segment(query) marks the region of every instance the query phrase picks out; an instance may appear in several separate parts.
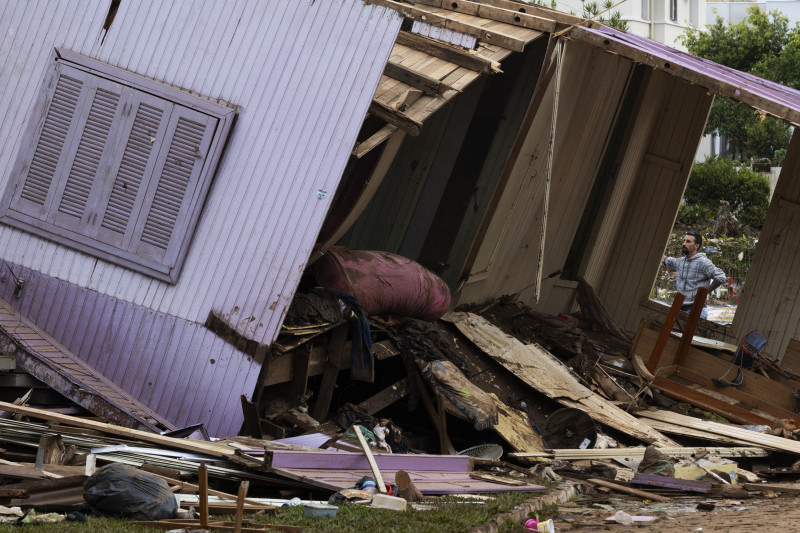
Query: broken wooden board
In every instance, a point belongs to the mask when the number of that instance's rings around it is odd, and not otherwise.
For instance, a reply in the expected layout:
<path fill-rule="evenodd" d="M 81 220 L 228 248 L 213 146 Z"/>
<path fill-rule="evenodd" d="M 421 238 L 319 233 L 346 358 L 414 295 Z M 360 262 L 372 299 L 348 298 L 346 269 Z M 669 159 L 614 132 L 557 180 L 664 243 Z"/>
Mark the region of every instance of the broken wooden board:
<path fill-rule="evenodd" d="M 452 323 L 470 340 L 483 351 L 533 388 L 565 406 L 584 410 L 596 421 L 614 428 L 645 442 L 663 447 L 671 447 L 678 446 L 675 442 L 593 392 L 579 382 L 567 367 L 546 350 L 537 345 L 525 345 L 513 336 L 508 335 L 478 315 L 470 313 L 449 313 L 442 318 Z"/>
<path fill-rule="evenodd" d="M 629 483 L 642 485 L 676 489 L 693 492 L 708 493 L 711 489 L 711 483 L 707 482 L 699 481 L 659 475 L 645 474 L 637 472 Z"/>
<path fill-rule="evenodd" d="M 494 493 L 507 491 L 542 492 L 547 489 L 539 485 L 508 486 L 471 478 L 473 459 L 467 456 L 459 455 L 387 454 L 375 454 L 374 459 L 386 483 L 395 483 L 395 476 L 398 471 L 405 471 L 422 494 Z M 274 451 L 268 453 L 266 464 L 270 472 L 316 487 L 336 491 L 352 487 L 359 478 L 372 475 L 367 459 L 363 453 L 330 452 L 310 452 Z"/>
<path fill-rule="evenodd" d="M 533 429 L 528 418 L 522 411 L 509 406 L 504 403 L 498 398 L 496 394 L 490 393 L 495 401 L 498 409 L 498 424 L 492 428 L 515 450 L 521 452 L 541 451 L 545 449 L 544 442 L 540 434 Z"/>
<path fill-rule="evenodd" d="M 716 436 L 726 439 L 735 439 L 740 442 L 744 442 L 765 448 L 800 454 L 800 441 L 793 440 L 748 430 L 743 427 L 702 420 L 692 417 L 667 411 L 641 411 L 635 414 L 648 422 L 652 420 L 658 422 L 661 428 L 671 427 L 673 432 L 680 434 L 689 434 L 684 431 L 688 430 L 703 434 L 708 438 L 714 440 Z"/>
<path fill-rule="evenodd" d="M 509 457 L 548 460 L 575 460 L 598 459 L 643 458 L 646 447 L 628 447 L 626 448 L 591 449 L 582 450 L 578 449 L 558 449 L 527 453 L 523 452 L 510 453 Z M 700 454 L 721 457 L 766 457 L 771 453 L 763 448 L 755 447 L 677 447 L 675 448 L 659 448 L 659 453 L 673 458 L 693 457 Z"/>
<path fill-rule="evenodd" d="M 235 454 L 235 450 L 227 445 L 211 442 L 189 439 L 182 439 L 164 436 L 154 433 L 127 428 L 108 423 L 103 423 L 81 418 L 28 407 L 20 406 L 5 402 L 0 402 L 0 410 L 21 414 L 35 419 L 53 421 L 72 426 L 101 431 L 105 434 L 125 437 L 171 448 L 204 454 L 220 458 L 232 458 Z"/>

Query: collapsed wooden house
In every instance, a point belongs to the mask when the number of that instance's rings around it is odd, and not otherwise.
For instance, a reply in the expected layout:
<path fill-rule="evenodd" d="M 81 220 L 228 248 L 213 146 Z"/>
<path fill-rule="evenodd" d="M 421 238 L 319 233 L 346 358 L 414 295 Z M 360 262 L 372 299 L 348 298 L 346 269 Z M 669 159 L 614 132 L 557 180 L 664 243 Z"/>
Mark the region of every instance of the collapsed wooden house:
<path fill-rule="evenodd" d="M 307 265 L 333 245 L 389 251 L 414 259 L 441 275 L 453 288 L 453 303 L 477 303 L 512 293 L 538 310 L 554 314 L 573 310 L 578 276 L 588 279 L 619 324 L 634 332 L 643 316 L 667 312 L 648 298 L 714 95 L 721 94 L 794 124 L 800 123 L 800 93 L 563 13 L 511 0 L 472 2 L 362 0 L 280 4 L 247 1 L 235 8 L 207 3 L 62 2 L 7 4 L 0 13 L 7 54 L 0 82 L 0 187 L 4 192 L 0 213 L 0 295 L 11 307 L 0 324 L 16 360 L 46 361 L 25 368 L 44 381 L 59 381 L 67 397 L 91 386 L 53 353 L 70 352 L 130 395 L 116 410 L 150 409 L 172 427 L 204 422 L 215 435 L 236 433 L 243 420 L 239 400 L 267 384 L 285 381 L 294 368 L 292 362 L 263 364 Z M 755 328 L 769 336 L 771 353 L 779 357 L 800 326 L 791 266 L 800 243 L 792 229 L 800 189 L 792 184 L 800 140 L 794 136 L 735 321 L 730 328 L 702 323 L 709 336 L 732 340 Z M 117 179 L 105 178 L 105 168 L 120 169 Z M 14 334 L 23 317 L 27 320 L 25 335 Z M 105 124 L 106 132 L 97 138 L 92 128 Z M 172 117 L 161 127 L 155 115 Z"/>

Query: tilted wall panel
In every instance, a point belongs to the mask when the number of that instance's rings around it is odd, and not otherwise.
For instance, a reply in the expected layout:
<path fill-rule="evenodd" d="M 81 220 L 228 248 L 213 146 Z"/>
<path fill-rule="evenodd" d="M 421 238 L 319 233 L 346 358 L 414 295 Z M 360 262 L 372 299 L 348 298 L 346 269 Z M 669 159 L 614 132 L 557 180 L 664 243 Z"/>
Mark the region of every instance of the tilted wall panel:
<path fill-rule="evenodd" d="M 0 4 L 0 27 L 4 65 L 0 77 L 0 187 L 5 188 L 33 102 L 54 47 L 62 47 L 238 108 L 239 116 L 211 190 L 180 279 L 172 286 L 4 226 L 0 230 L 3 258 L 51 276 L 164 313 L 201 324 L 214 309 L 250 338 L 268 344 L 276 335 L 338 183 L 399 28 L 401 17 L 394 11 L 357 0 L 335 0 L 323 2 L 268 2 L 245 0 L 233 3 L 195 2 L 190 0 L 122 2 L 107 33 L 102 28 L 111 1 L 35 0 Z M 55 253 L 63 260 L 51 261 Z"/>
<path fill-rule="evenodd" d="M 57 46 L 239 109 L 238 117 L 205 204 L 179 282 L 170 285 L 18 230 L 0 225 L 0 258 L 26 273 L 25 304 L 33 320 L 43 320 L 74 351 L 174 423 L 205 421 L 219 434 L 236 433 L 240 419 L 239 394 L 252 395 L 260 366 L 207 331 L 202 325 L 213 309 L 253 340 L 269 344 L 277 334 L 334 193 L 400 27 L 401 17 L 394 11 L 357 0 L 196 2 L 191 0 L 122 2 L 108 31 L 102 30 L 111 1 L 34 0 L 0 3 L 0 167 L 0 192 L 5 189 L 38 91 Z M 3 290 L 12 284 L 7 270 Z"/>
<path fill-rule="evenodd" d="M 261 366 L 251 357 L 238 351 L 201 325 L 151 310 L 9 263 L 0 274 L 0 297 L 12 304 L 22 314 L 36 323 L 71 351 L 93 366 L 112 381 L 179 427 L 204 422 L 213 436 L 237 435 L 243 421 L 239 396 L 244 394 L 251 398 Z M 9 270 L 26 279 L 26 285 L 19 298 L 14 297 L 14 281 Z"/>

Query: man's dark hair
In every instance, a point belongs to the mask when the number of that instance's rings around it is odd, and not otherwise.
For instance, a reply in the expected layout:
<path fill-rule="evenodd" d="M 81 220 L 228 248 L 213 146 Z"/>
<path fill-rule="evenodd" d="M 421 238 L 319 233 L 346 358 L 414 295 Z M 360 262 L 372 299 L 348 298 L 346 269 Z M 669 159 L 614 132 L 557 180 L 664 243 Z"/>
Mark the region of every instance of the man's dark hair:
<path fill-rule="evenodd" d="M 684 233 L 686 234 L 684 235 L 689 235 L 693 237 L 696 244 L 698 244 L 702 246 L 703 240 L 703 239 L 702 235 L 696 232 L 688 231 Z"/>

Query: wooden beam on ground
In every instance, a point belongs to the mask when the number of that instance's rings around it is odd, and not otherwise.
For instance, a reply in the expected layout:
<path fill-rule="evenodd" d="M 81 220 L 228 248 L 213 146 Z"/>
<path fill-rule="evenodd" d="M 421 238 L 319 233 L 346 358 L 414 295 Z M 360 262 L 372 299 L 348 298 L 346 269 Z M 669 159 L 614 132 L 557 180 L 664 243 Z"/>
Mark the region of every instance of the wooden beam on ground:
<path fill-rule="evenodd" d="M 397 43 L 422 52 L 426 54 L 449 62 L 479 73 L 495 73 L 500 72 L 500 64 L 496 62 L 482 57 L 478 55 L 441 41 L 405 31 L 401 31 L 398 35 L 396 42 Z"/>
<path fill-rule="evenodd" d="M 525 345 L 514 337 L 505 333 L 478 315 L 467 313 L 449 313 L 442 319 L 453 323 L 470 340 L 490 357 L 505 367 L 527 384 L 539 392 L 565 406 L 584 410 L 597 422 L 605 424 L 644 442 L 665 447 L 676 446 L 676 443 L 598 395 L 580 383 L 566 366 L 546 350 L 537 345 Z"/>
<path fill-rule="evenodd" d="M 344 355 L 345 342 L 350 328 L 349 323 L 344 323 L 336 328 L 331 335 L 328 346 L 326 367 L 320 387 L 317 393 L 317 400 L 311 413 L 312 417 L 321 422 L 327 421 L 327 416 L 334 389 Z"/>
<path fill-rule="evenodd" d="M 512 452 L 507 455 L 516 458 L 540 458 L 544 460 L 583 460 L 629 458 L 643 458 L 646 447 L 627 447 L 625 448 L 591 449 L 557 449 L 538 452 Z M 710 456 L 742 458 L 743 457 L 766 457 L 771 453 L 767 450 L 759 447 L 674 447 L 670 448 L 659 448 L 658 451 L 663 455 L 676 458 L 689 458 L 705 452 Z"/>
<path fill-rule="evenodd" d="M 682 293 L 677 293 L 660 332 L 658 339 L 655 344 L 648 360 L 646 368 L 651 374 L 655 372 L 667 341 L 669 337 L 679 313 L 685 297 Z"/>
<path fill-rule="evenodd" d="M 678 349 L 673 361 L 674 365 L 683 365 L 685 361 L 695 332 L 708 294 L 708 288 L 702 287 L 697 290 L 694 301 L 681 338 Z"/>
<path fill-rule="evenodd" d="M 686 402 L 692 405 L 720 415 L 734 422 L 741 424 L 763 425 L 772 426 L 775 422 L 757 415 L 748 410 L 705 394 L 690 387 L 680 384 L 661 376 L 656 376 L 650 386 L 677 400 Z"/>
<path fill-rule="evenodd" d="M 606 487 L 618 492 L 630 494 L 643 498 L 653 500 L 653 501 L 668 502 L 672 501 L 671 499 L 660 495 L 628 487 L 615 483 L 595 478 L 591 478 L 586 481 L 593 484 Z"/>
<path fill-rule="evenodd" d="M 82 427 L 100 431 L 105 434 L 125 437 L 155 444 L 161 446 L 199 453 L 221 458 L 227 458 L 235 455 L 233 448 L 210 442 L 187 439 L 180 439 L 164 436 L 154 433 L 126 428 L 106 423 L 98 422 L 68 415 L 64 415 L 34 408 L 19 406 L 5 402 L 0 402 L 0 409 L 24 415 L 36 419 L 54 421 L 76 427 Z"/>
<path fill-rule="evenodd" d="M 671 426 L 675 432 L 682 433 L 684 429 L 698 431 L 710 436 L 721 436 L 727 439 L 735 439 L 739 441 L 770 449 L 800 454 L 800 441 L 793 440 L 748 430 L 738 426 L 713 422 L 699 419 L 676 413 L 665 411 L 641 411 L 636 413 L 640 418 L 660 422 L 659 427 Z"/>

